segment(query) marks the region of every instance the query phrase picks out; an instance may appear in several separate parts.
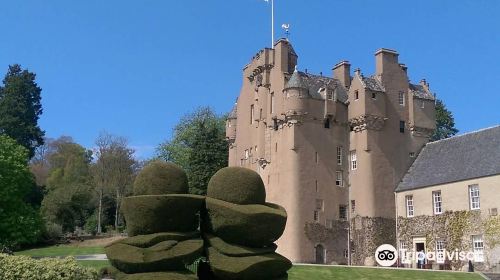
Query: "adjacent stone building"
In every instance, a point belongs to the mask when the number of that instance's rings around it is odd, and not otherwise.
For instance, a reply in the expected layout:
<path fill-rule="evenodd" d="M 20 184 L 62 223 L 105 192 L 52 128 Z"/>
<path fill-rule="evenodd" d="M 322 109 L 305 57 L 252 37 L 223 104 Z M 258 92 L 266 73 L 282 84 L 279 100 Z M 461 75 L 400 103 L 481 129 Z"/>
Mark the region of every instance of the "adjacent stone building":
<path fill-rule="evenodd" d="M 364 76 L 358 68 L 351 77 L 350 63 L 344 60 L 334 66 L 332 76 L 315 75 L 297 70 L 298 56 L 289 41 L 281 39 L 272 48 L 266 48 L 258 52 L 244 68 L 241 92 L 227 122 L 227 137 L 229 141 L 229 165 L 246 167 L 257 171 L 266 183 L 267 200 L 284 206 L 288 213 L 288 222 L 283 236 L 278 241 L 278 251 L 295 262 L 355 264 L 374 264 L 373 255 L 377 246 L 384 243 L 396 244 L 396 229 L 395 189 L 435 129 L 435 100 L 425 79 L 418 84 L 410 83 L 407 73 L 407 67 L 399 62 L 397 51 L 382 48 L 375 53 L 376 69 L 372 76 Z"/>
<path fill-rule="evenodd" d="M 458 250 L 475 254 L 474 262 L 477 270 L 485 270 L 500 271 L 500 218 L 497 211 L 500 206 L 500 126 L 486 129 L 430 143 L 425 146 L 396 189 L 396 196 L 398 223 L 398 243 L 400 248 L 411 251 L 438 252 Z M 467 262 L 438 258 L 434 261 L 428 261 L 427 265 L 437 268 L 448 266 L 457 269 L 465 269 Z M 415 266 L 414 262 L 408 265 Z"/>

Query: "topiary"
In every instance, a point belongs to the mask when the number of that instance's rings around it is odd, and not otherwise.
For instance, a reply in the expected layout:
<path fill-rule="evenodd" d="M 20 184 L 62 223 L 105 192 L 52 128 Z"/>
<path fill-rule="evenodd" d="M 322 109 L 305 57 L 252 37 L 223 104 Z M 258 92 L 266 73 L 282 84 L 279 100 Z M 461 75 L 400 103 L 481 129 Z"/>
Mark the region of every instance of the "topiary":
<path fill-rule="evenodd" d="M 172 163 L 161 161 L 153 161 L 144 167 L 137 176 L 134 183 L 134 195 L 150 195 L 173 194 L 184 194 L 188 192 L 188 179 L 185 171 L 178 166 Z"/>
<path fill-rule="evenodd" d="M 213 198 L 237 204 L 265 204 L 266 194 L 264 184 L 259 174 L 252 170 L 240 167 L 227 167 L 221 169 L 213 175 L 208 184 L 207 192 L 207 196 Z"/>

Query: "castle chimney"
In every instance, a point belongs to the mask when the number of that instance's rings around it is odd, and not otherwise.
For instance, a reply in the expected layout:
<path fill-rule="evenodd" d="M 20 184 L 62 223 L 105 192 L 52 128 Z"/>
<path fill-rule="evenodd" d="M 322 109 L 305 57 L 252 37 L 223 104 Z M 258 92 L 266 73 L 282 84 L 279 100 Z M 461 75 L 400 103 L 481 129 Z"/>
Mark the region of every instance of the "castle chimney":
<path fill-rule="evenodd" d="M 350 64 L 348 61 L 344 60 L 336 64 L 333 68 L 333 76 L 334 78 L 339 80 L 344 87 L 349 88 L 351 80 L 350 73 Z"/>
<path fill-rule="evenodd" d="M 401 68 L 398 62 L 398 58 L 399 54 L 396 52 L 398 51 L 382 48 L 377 50 L 375 54 L 376 62 L 376 74 L 381 76 L 385 74 L 390 74 L 398 73 Z"/>
<path fill-rule="evenodd" d="M 422 79 L 420 82 L 420 86 L 421 85 L 428 91 L 429 91 L 429 87 L 430 87 L 429 83 L 427 83 L 426 79 Z"/>

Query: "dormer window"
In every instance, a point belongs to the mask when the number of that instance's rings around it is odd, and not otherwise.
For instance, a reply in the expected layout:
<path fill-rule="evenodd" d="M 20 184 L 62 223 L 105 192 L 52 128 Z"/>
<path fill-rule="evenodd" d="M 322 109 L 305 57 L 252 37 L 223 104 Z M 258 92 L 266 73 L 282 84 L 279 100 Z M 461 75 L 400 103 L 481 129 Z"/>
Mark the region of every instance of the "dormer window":
<path fill-rule="evenodd" d="M 354 93 L 355 100 L 358 100 L 359 98 L 359 93 L 357 89 Z"/>
<path fill-rule="evenodd" d="M 333 100 L 333 91 L 329 90 L 325 91 L 327 92 L 327 99 L 329 100 Z"/>

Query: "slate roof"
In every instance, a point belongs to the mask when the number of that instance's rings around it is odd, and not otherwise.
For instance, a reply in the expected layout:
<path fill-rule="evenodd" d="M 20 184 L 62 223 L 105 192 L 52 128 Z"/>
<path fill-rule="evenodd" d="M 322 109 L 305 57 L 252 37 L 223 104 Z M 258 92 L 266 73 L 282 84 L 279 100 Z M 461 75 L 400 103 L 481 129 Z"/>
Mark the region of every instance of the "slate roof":
<path fill-rule="evenodd" d="M 236 102 L 233 107 L 228 116 L 228 119 L 237 119 L 237 102 Z"/>
<path fill-rule="evenodd" d="M 385 92 L 385 89 L 381 82 L 376 78 L 374 77 L 370 77 L 360 76 L 361 81 L 364 87 L 373 91 L 381 92 Z"/>
<path fill-rule="evenodd" d="M 322 76 L 315 75 L 299 71 L 294 71 L 294 72 L 285 86 L 285 89 L 292 88 L 302 88 L 307 89 L 309 94 L 311 98 L 316 99 L 323 100 L 327 97 L 318 92 L 320 88 L 326 88 L 330 89 L 334 91 L 334 97 L 339 101 L 345 103 L 348 101 L 348 95 L 346 89 L 341 85 L 339 81 L 333 78 Z"/>
<path fill-rule="evenodd" d="M 396 188 L 396 192 L 405 191 L 435 185 L 488 176 L 500 174 L 500 125 L 497 126 L 434 142 L 428 143 L 423 149 L 403 179 Z"/>
<path fill-rule="evenodd" d="M 425 89 L 422 85 L 415 85 L 410 83 L 409 85 L 409 89 L 410 91 L 413 95 L 414 96 L 418 98 L 430 100 L 435 100 L 435 98 L 433 94 Z"/>

